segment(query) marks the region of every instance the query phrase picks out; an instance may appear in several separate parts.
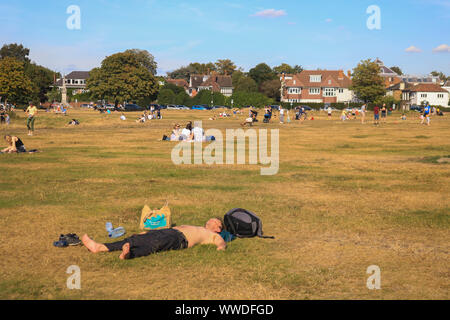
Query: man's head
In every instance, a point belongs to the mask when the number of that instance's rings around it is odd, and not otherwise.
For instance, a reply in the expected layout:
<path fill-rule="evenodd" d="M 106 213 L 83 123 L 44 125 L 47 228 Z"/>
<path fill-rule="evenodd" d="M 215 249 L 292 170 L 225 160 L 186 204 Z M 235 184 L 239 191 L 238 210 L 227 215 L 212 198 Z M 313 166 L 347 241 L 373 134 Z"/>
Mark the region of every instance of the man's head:
<path fill-rule="evenodd" d="M 209 219 L 206 223 L 205 228 L 213 232 L 220 233 L 223 229 L 223 224 L 221 220 L 222 219 L 216 218 L 211 218 L 213 219 Z"/>
<path fill-rule="evenodd" d="M 8 143 L 11 143 L 12 139 L 13 138 L 9 135 L 5 135 L 4 138 Z"/>

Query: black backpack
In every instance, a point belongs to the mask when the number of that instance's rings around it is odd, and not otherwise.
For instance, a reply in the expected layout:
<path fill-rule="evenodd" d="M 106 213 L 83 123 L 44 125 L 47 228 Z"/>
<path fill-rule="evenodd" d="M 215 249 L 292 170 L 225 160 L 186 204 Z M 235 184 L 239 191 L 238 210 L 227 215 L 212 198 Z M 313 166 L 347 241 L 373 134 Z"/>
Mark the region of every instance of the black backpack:
<path fill-rule="evenodd" d="M 262 225 L 262 220 L 253 213 L 245 209 L 239 208 L 235 208 L 226 213 L 224 217 L 224 223 L 226 230 L 240 238 L 248 238 L 257 236 L 263 238 L 270 238 L 274 239 L 274 237 L 267 236 L 263 236 Z"/>

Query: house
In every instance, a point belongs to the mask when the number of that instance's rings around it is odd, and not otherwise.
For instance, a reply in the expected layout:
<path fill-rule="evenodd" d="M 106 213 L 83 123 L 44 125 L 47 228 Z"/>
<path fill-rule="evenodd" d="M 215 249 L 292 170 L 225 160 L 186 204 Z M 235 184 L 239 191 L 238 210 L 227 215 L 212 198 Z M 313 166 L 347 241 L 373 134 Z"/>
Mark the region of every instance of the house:
<path fill-rule="evenodd" d="M 380 71 L 379 75 L 384 78 L 385 83 L 385 87 L 387 88 L 397 84 L 401 82 L 400 76 L 395 72 L 391 69 L 385 66 L 383 62 L 378 58 L 374 61 L 380 66 Z"/>
<path fill-rule="evenodd" d="M 189 83 L 184 79 L 167 79 L 166 82 L 177 86 L 182 87 L 184 88 L 187 94 L 189 94 Z"/>
<path fill-rule="evenodd" d="M 352 83 L 350 76 L 350 72 L 346 76 L 342 70 L 303 70 L 302 72 L 292 75 L 283 74 L 280 76 L 281 86 L 281 102 L 302 103 L 325 103 L 348 102 L 355 101 L 354 93 L 349 89 Z"/>
<path fill-rule="evenodd" d="M 218 75 L 213 73 L 211 74 L 203 75 L 195 74 L 191 75 L 190 78 L 188 90 L 188 94 L 192 97 L 196 95 L 199 91 L 204 90 L 210 90 L 214 92 L 219 92 L 228 97 L 233 94 L 232 78 L 228 75 Z"/>
<path fill-rule="evenodd" d="M 54 82 L 54 86 L 58 87 L 61 90 L 63 86 L 63 79 L 65 82 L 66 88 L 69 89 L 74 89 L 72 94 L 83 93 L 86 91 L 86 82 L 89 77 L 89 72 L 87 71 L 73 71 L 67 75 L 63 78 L 62 79 L 58 79 Z"/>
<path fill-rule="evenodd" d="M 433 106 L 437 106 L 446 107 L 449 105 L 449 97 L 450 93 L 446 90 L 442 88 L 439 84 L 429 83 L 424 84 L 420 84 L 414 85 L 413 84 L 405 85 L 405 89 L 402 90 L 402 101 L 404 101 L 406 106 L 409 110 L 410 105 L 416 105 L 429 104 Z"/>

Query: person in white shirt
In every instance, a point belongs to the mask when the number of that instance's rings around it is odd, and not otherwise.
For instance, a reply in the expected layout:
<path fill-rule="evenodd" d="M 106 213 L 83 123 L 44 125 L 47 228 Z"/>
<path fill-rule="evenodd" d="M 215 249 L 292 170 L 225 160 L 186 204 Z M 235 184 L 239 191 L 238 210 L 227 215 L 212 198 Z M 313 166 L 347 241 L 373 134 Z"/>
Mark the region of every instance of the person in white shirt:
<path fill-rule="evenodd" d="M 189 121 L 186 126 L 186 127 L 182 129 L 181 134 L 183 140 L 187 141 L 191 141 L 193 137 L 192 136 L 192 123 L 193 122 Z"/>
<path fill-rule="evenodd" d="M 361 123 L 364 123 L 365 119 L 366 111 L 366 104 L 365 104 L 361 106 Z"/>
<path fill-rule="evenodd" d="M 280 111 L 279 109 L 280 115 L 280 123 L 284 123 L 284 118 L 285 108 L 284 110 L 282 106 L 280 106 Z"/>
<path fill-rule="evenodd" d="M 203 142 L 205 140 L 204 133 L 204 132 L 203 128 L 198 127 L 194 127 L 192 130 L 193 138 L 194 142 Z"/>

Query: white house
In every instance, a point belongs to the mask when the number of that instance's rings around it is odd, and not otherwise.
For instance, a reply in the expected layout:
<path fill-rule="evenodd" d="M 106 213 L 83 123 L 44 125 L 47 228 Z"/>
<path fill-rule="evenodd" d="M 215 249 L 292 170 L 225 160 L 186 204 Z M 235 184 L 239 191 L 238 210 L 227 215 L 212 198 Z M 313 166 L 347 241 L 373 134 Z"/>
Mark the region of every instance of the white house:
<path fill-rule="evenodd" d="M 427 103 L 433 106 L 438 106 L 447 107 L 449 103 L 449 92 L 441 87 L 437 84 L 418 84 L 407 89 L 403 91 L 402 96 L 402 100 L 408 101 L 412 105 L 421 105 Z"/>

